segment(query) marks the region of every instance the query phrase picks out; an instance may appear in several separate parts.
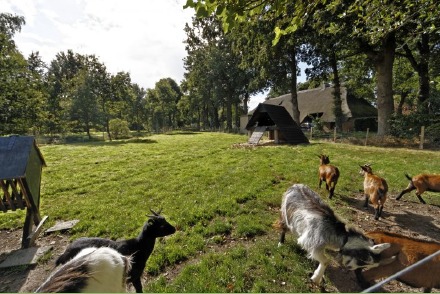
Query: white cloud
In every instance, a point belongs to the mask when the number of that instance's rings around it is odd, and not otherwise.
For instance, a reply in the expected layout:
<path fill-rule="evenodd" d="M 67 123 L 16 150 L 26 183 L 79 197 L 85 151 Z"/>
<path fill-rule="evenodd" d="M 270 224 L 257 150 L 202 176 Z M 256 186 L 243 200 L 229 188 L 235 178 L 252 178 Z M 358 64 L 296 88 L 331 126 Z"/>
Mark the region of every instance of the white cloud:
<path fill-rule="evenodd" d="M 56 54 L 71 49 L 76 53 L 96 55 L 112 74 L 122 71 L 130 72 L 132 81 L 145 88 L 153 88 L 155 83 L 162 78 L 172 77 L 178 84 L 183 78 L 183 59 L 186 54 L 183 42 L 186 36 L 183 30 L 186 22 L 190 22 L 194 11 L 190 9 L 183 10 L 184 0 L 61 0 L 0 0 L 0 11 L 15 13 L 25 17 L 26 23 L 21 32 L 16 34 L 15 41 L 20 51 L 27 57 L 32 51 L 39 51 L 43 59 L 47 63 L 54 59 Z"/>

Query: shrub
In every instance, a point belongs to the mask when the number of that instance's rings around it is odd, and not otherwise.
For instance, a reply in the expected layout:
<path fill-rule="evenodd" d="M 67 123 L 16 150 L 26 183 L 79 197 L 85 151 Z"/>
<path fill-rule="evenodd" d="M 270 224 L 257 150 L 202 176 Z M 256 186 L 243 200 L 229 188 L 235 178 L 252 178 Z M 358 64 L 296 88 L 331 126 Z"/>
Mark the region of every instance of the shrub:
<path fill-rule="evenodd" d="M 431 142 L 436 143 L 440 143 L 440 122 L 436 123 L 435 123 L 429 126 L 425 129 L 425 138 L 429 139 Z"/>
<path fill-rule="evenodd" d="M 115 139 L 120 139 L 129 138 L 130 136 L 130 130 L 128 126 L 128 122 L 124 120 L 118 119 L 113 119 L 109 121 L 109 128 L 111 136 Z"/>

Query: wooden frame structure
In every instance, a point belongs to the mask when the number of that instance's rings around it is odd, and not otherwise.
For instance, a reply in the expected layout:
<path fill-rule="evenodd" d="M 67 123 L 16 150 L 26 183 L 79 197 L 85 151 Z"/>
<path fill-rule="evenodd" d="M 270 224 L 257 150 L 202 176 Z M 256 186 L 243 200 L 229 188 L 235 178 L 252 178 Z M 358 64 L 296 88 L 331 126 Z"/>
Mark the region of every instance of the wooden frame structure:
<path fill-rule="evenodd" d="M 47 217 L 42 218 L 39 211 L 40 197 L 40 190 L 42 167 L 46 165 L 43 156 L 37 146 L 34 138 L 29 136 L 12 136 L 8 137 L 0 137 L 0 211 L 5 212 L 26 209 L 26 216 L 23 228 L 22 243 L 22 248 L 27 248 L 33 246 L 35 241 L 38 236 Z"/>
<path fill-rule="evenodd" d="M 255 110 L 246 127 L 246 128 L 251 134 L 248 143 L 257 145 L 265 131 L 269 131 L 269 137 L 274 140 L 274 143 L 278 144 L 282 143 L 293 144 L 308 144 L 309 142 L 299 126 L 295 122 L 285 108 L 282 106 L 273 105 L 260 103 Z"/>

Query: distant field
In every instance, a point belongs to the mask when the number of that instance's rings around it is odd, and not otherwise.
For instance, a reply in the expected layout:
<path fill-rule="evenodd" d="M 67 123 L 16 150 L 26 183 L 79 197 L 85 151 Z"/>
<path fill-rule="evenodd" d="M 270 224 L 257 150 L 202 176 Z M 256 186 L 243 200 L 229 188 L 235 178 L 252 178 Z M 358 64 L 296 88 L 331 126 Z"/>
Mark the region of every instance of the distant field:
<path fill-rule="evenodd" d="M 360 164 L 371 163 L 374 172 L 387 179 L 392 198 L 408 184 L 404 171 L 412 175 L 423 172 L 440 173 L 440 152 L 390 148 L 380 148 L 314 141 L 310 145 L 290 146 L 286 145 L 249 148 L 234 144 L 246 142 L 247 136 L 218 133 L 188 133 L 157 135 L 122 141 L 82 143 L 39 146 L 48 165 L 43 169 L 41 210 L 43 215 L 48 215 L 47 228 L 58 220 L 80 219 L 79 223 L 70 231 L 72 240 L 82 236 L 98 236 L 116 239 L 137 236 L 150 208 L 157 210 L 162 209 L 167 219 L 178 228 L 178 232 L 158 243 L 147 264 L 147 272 L 153 277 L 145 287 L 145 292 L 308 292 L 307 279 L 313 265 L 295 245 L 290 235 L 286 247 L 276 248 L 278 234 L 271 227 L 277 216 L 282 193 L 293 183 L 305 183 L 317 190 L 318 154 L 324 153 L 330 156 L 331 162 L 339 167 L 341 174 L 334 199 L 328 202 L 333 206 L 341 201 L 338 196 L 352 197 L 362 189 L 363 180 L 358 173 Z M 23 226 L 24 212 L 0 213 L 0 229 L 13 229 Z M 440 195 L 428 192 L 423 196 L 428 203 L 440 205 Z M 345 208 L 337 208 L 340 215 L 347 218 Z M 160 274 L 171 268 L 177 269 L 168 275 Z M 325 199 L 328 195 L 323 188 L 319 192 Z M 413 193 L 404 197 L 415 197 Z"/>

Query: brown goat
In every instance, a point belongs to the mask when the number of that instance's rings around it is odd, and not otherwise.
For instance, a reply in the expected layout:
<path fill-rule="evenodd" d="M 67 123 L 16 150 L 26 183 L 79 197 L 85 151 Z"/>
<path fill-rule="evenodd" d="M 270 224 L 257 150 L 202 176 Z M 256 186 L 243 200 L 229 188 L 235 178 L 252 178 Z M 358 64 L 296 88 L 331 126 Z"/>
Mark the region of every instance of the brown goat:
<path fill-rule="evenodd" d="M 385 250 L 381 254 L 381 259 L 386 259 L 395 256 L 394 262 L 361 272 L 361 270 L 356 271 L 356 276 L 361 287 L 369 287 L 375 280 L 390 276 L 434 253 L 440 250 L 440 243 L 416 239 L 389 232 L 375 231 L 364 234 L 368 237 L 374 240 L 375 244 L 385 243 L 390 243 L 391 247 Z M 426 263 L 419 266 L 397 278 L 397 280 L 415 288 L 424 288 L 424 292 L 430 292 L 432 288 L 440 288 L 440 257 L 436 257 Z"/>
<path fill-rule="evenodd" d="M 416 189 L 416 195 L 421 203 L 426 204 L 426 202 L 422 199 L 421 194 L 426 191 L 433 192 L 440 192 L 440 175 L 432 174 L 420 174 L 415 176 L 411 178 L 408 174 L 405 173 L 406 178 L 410 181 L 408 187 L 401 192 L 396 198 L 398 201 L 404 194 Z"/>
<path fill-rule="evenodd" d="M 318 175 L 319 177 L 319 187 L 320 189 L 323 181 L 326 183 L 326 190 L 329 191 L 329 199 L 333 198 L 335 187 L 336 185 L 340 174 L 339 170 L 336 166 L 329 164 L 330 162 L 329 157 L 323 154 L 318 156 L 320 159 L 320 163 Z"/>
<path fill-rule="evenodd" d="M 360 174 L 364 176 L 364 188 L 365 202 L 364 207 L 368 208 L 368 202 L 371 202 L 375 210 L 375 219 L 378 220 L 381 215 L 385 201 L 386 202 L 387 197 L 388 187 L 386 180 L 378 176 L 373 174 L 370 164 L 366 164 L 361 167 Z"/>

